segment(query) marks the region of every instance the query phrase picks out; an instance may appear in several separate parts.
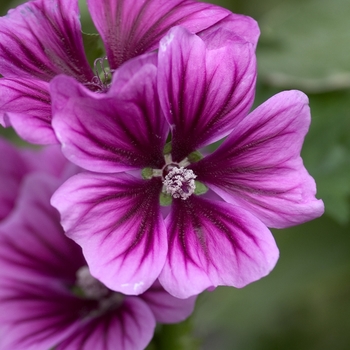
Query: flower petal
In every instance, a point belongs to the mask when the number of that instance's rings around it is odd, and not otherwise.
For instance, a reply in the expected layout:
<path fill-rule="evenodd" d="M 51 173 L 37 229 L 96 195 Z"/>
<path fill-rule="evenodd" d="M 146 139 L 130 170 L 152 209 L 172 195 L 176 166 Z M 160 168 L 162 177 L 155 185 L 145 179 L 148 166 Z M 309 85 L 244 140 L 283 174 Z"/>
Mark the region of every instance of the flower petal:
<path fill-rule="evenodd" d="M 168 126 L 159 106 L 156 88 L 156 67 L 151 64 L 146 64 L 124 85 L 122 90 L 112 88 L 107 94 L 94 94 L 82 88 L 78 89 L 78 83 L 70 78 L 62 76 L 55 78 L 51 84 L 51 89 L 54 108 L 53 127 L 59 140 L 62 144 L 62 150 L 66 157 L 74 163 L 88 170 L 105 173 L 122 171 L 128 169 L 150 167 L 161 168 L 163 164 L 163 149 L 168 131 Z M 117 86 L 118 81 L 113 80 Z M 54 100 L 59 99 L 59 104 Z"/>
<path fill-rule="evenodd" d="M 81 173 L 71 178 L 58 189 L 52 199 L 52 203 L 61 213 L 62 223 L 67 235 L 81 245 L 92 275 L 100 280 L 111 289 L 126 294 L 139 294 L 149 288 L 159 275 L 164 264 L 167 248 L 165 225 L 160 213 L 159 196 L 162 185 L 160 179 L 142 180 L 123 173 L 111 175 L 107 175 L 91 173 Z"/>
<path fill-rule="evenodd" d="M 242 287 L 268 274 L 273 268 L 278 258 L 278 250 L 272 235 L 263 223 L 248 212 L 242 209 L 223 202 L 208 200 L 194 195 L 186 200 L 173 200 L 173 206 L 172 211 L 166 222 L 168 233 L 169 250 L 164 268 L 159 278 L 160 282 L 167 291 L 176 297 L 185 298 L 199 293 L 209 287 L 223 285 Z"/>
<path fill-rule="evenodd" d="M 159 95 L 163 111 L 172 129 L 172 153 L 174 161 L 180 161 L 193 151 L 226 136 L 247 114 L 253 102 L 256 76 L 256 69 L 254 49 L 253 45 L 231 32 L 220 28 L 203 34 L 204 40 L 180 27 L 175 27 L 161 40 L 158 60 L 159 70 L 158 79 Z"/>
<path fill-rule="evenodd" d="M 122 304 L 116 312 L 111 312 L 98 318 L 92 319 L 84 323 L 82 327 L 75 332 L 63 342 L 56 347 L 57 350 L 78 349 L 111 350 L 119 349 L 130 350 L 145 349 L 152 338 L 156 324 L 153 314 L 147 305 L 140 298 L 134 297 L 126 297 Z"/>
<path fill-rule="evenodd" d="M 0 301 L 1 305 L 0 328 L 3 332 L 1 339 L 1 348 L 5 350 L 17 349 L 44 350 L 52 347 L 72 332 L 76 326 L 75 322 L 81 320 L 81 310 L 88 306 L 69 291 L 69 287 L 75 283 L 75 271 L 85 263 L 80 247 L 64 236 L 59 220 L 57 211 L 49 205 L 49 200 L 52 193 L 58 185 L 58 180 L 44 174 L 37 174 L 27 176 L 22 188 L 18 203 L 11 215 L 1 226 L 0 239 Z"/>
<path fill-rule="evenodd" d="M 18 149 L 4 139 L 0 139 L 0 152 L 2 161 L 0 163 L 0 221 L 6 218 L 14 207 L 19 195 L 23 180 L 32 172 L 41 172 L 50 174 L 59 179 L 64 178 L 66 172 L 76 165 L 69 164 L 62 154 L 60 150 L 59 146 L 46 147 L 39 150 L 35 149 Z"/>
<path fill-rule="evenodd" d="M 136 0 L 132 1 L 118 0 L 106 0 L 102 2 L 99 0 L 88 0 L 88 5 L 93 21 L 103 40 L 105 45 L 109 62 L 112 69 L 118 68 L 121 64 L 134 57 L 157 48 L 160 39 L 170 28 L 176 25 L 181 25 L 187 28 L 192 32 L 197 32 L 207 28 L 229 15 L 230 11 L 210 4 L 200 3 L 190 0 L 169 0 L 165 1 L 155 0 Z"/>
<path fill-rule="evenodd" d="M 242 207 L 248 210 L 270 227 L 281 228 L 302 223 L 320 216 L 324 210 L 323 201 L 315 199 L 316 189 L 315 182 L 305 169 L 300 154 L 302 144 L 310 123 L 310 115 L 307 96 L 298 91 L 288 91 L 277 94 L 260 106 L 239 124 L 219 149 L 192 166 L 198 180 L 204 182 L 228 202 Z"/>
<path fill-rule="evenodd" d="M 58 142 L 51 126 L 51 107 L 48 82 L 32 79 L 10 79 L 2 78 L 0 81 L 0 93 L 1 97 L 0 104 L 0 122 L 4 127 L 13 126 L 17 133 L 25 140 L 32 143 L 43 144 L 57 143 Z"/>
<path fill-rule="evenodd" d="M 23 249 L 17 248 L 18 252 L 22 250 L 22 256 L 18 255 L 22 260 L 22 263 L 35 274 L 45 277 L 54 275 L 57 279 L 62 278 L 62 279 L 74 281 L 76 269 L 85 264 L 80 247 L 69 240 L 67 240 L 59 223 L 59 216 L 56 210 L 50 206 L 49 202 L 52 194 L 59 185 L 60 180 L 44 173 L 35 173 L 27 175 L 21 188 L 21 192 L 15 209 L 7 220 L 2 223 L 2 230 L 5 232 L 21 232 L 15 235 L 21 235 L 18 245 L 23 246 Z M 65 257 L 64 254 L 70 255 L 72 253 L 70 258 Z M 8 269 L 4 274 L 12 273 Z M 62 265 L 62 258 L 67 262 Z M 23 252 L 27 250 L 31 250 L 24 254 Z"/>
<path fill-rule="evenodd" d="M 193 296 L 186 299 L 182 299 L 176 298 L 164 290 L 164 289 L 158 281 L 156 281 L 151 288 L 144 293 L 139 297 L 146 301 L 148 305 L 151 309 L 156 318 L 157 322 L 164 323 L 176 323 L 180 322 L 184 320 L 191 315 L 194 309 L 197 296 Z"/>
<path fill-rule="evenodd" d="M 47 174 L 50 174 L 59 179 L 63 182 L 67 177 L 66 173 L 70 173 L 72 175 L 78 172 L 78 167 L 69 162 L 63 155 L 59 146 L 60 145 L 52 145 L 37 149 L 31 149 L 29 148 L 21 149 L 21 153 L 26 163 L 29 172 L 43 172 Z"/>
<path fill-rule="evenodd" d="M 0 292 L 1 310 L 0 321 L 1 349 L 6 350 L 20 349 L 33 350 L 45 350 L 53 348 L 58 343 L 63 340 L 79 327 L 81 320 L 81 311 L 87 306 L 85 301 L 52 286 L 52 281 L 46 281 L 46 286 L 42 283 L 33 283 L 12 277 L 12 279 L 8 278 L 4 278 L 0 283 L 2 291 Z M 16 274 L 23 273 L 23 270 L 16 270 Z M 5 243 L 0 238 L 1 244 Z M 0 251 L 0 260 L 2 259 Z"/>
<path fill-rule="evenodd" d="M 246 41 L 251 43 L 255 48 L 257 44 L 260 34 L 260 30 L 257 22 L 251 17 L 232 13 L 227 16 L 216 23 L 210 27 L 198 33 L 197 34 L 204 40 L 209 35 L 219 29 L 223 29 L 243 38 Z"/>
<path fill-rule="evenodd" d="M 5 16 L 0 18 L 0 73 L 7 78 L 34 78 L 45 81 L 51 80 L 55 75 L 63 73 L 74 77 L 81 82 L 89 82 L 93 77 L 93 73 L 86 59 L 83 46 L 79 16 L 78 2 L 70 0 L 36 0 L 24 3 L 11 11 Z"/>
<path fill-rule="evenodd" d="M 0 152 L 1 156 L 0 169 L 0 221 L 4 219 L 11 211 L 14 205 L 19 192 L 20 185 L 23 178 L 28 171 L 28 167 L 25 160 L 21 156 L 19 151 L 11 144 L 3 139 L 0 139 Z"/>

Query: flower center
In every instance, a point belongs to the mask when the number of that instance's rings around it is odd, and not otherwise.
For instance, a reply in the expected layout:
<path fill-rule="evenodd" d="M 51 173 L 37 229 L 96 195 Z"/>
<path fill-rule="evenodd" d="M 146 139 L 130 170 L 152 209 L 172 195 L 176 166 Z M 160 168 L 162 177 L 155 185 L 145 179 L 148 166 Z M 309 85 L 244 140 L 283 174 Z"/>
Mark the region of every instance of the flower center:
<path fill-rule="evenodd" d="M 168 173 L 165 177 L 163 183 L 166 193 L 169 194 L 174 198 L 182 198 L 180 199 L 185 200 L 189 197 L 194 193 L 196 187 L 195 182 L 196 175 L 194 174 L 192 170 L 181 167 L 173 167 Z"/>
<path fill-rule="evenodd" d="M 77 279 L 76 284 L 82 291 L 85 296 L 92 299 L 101 299 L 107 296 L 111 292 L 108 288 L 95 278 L 91 274 L 87 266 L 82 266 L 77 272 Z"/>
<path fill-rule="evenodd" d="M 89 316 L 97 316 L 109 310 L 112 310 L 120 306 L 124 299 L 124 295 L 113 291 L 108 288 L 103 284 L 91 275 L 88 266 L 83 266 L 77 271 L 76 278 L 76 288 L 79 290 L 77 294 L 83 297 L 96 300 L 98 303 L 98 307 Z"/>

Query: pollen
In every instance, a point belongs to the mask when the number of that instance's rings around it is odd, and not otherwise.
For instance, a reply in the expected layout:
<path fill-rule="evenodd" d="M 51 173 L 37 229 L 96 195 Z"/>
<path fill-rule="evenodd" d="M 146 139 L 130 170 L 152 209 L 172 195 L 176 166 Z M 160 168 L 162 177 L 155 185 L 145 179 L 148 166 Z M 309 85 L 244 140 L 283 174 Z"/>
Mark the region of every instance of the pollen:
<path fill-rule="evenodd" d="M 166 193 L 171 195 L 174 198 L 180 198 L 183 200 L 185 200 L 191 196 L 194 192 L 196 187 L 195 182 L 196 175 L 194 174 L 192 170 L 181 167 L 174 167 L 166 176 L 163 182 L 164 188 Z"/>
<path fill-rule="evenodd" d="M 81 288 L 85 296 L 89 298 L 97 299 L 101 299 L 105 297 L 109 294 L 109 289 L 91 275 L 88 267 L 86 266 L 82 266 L 77 272 L 77 286 Z"/>
<path fill-rule="evenodd" d="M 93 309 L 88 311 L 90 317 L 97 317 L 108 312 L 117 308 L 121 305 L 124 299 L 124 295 L 120 293 L 112 291 L 91 275 L 88 266 L 83 266 L 77 271 L 76 278 L 77 276 L 75 292 L 78 296 L 93 299 L 97 301 L 97 306 Z"/>

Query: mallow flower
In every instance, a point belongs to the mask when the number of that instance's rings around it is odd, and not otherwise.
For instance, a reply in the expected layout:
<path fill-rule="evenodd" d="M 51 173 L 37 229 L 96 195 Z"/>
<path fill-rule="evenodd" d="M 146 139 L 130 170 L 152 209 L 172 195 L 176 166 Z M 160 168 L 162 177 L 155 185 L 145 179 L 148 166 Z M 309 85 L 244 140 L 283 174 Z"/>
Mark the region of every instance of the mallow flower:
<path fill-rule="evenodd" d="M 254 45 L 217 25 L 198 36 L 181 27 L 173 27 L 161 41 L 158 56 L 151 53 L 128 62 L 116 71 L 109 91 L 102 95 L 95 95 L 71 78 L 62 76 L 55 78 L 51 84 L 53 103 L 53 126 L 66 157 L 87 171 L 70 178 L 54 193 L 51 203 L 60 211 L 63 226 L 67 235 L 81 245 L 92 274 L 112 289 L 127 294 L 141 294 L 158 278 L 163 287 L 174 296 L 185 298 L 219 285 L 242 287 L 268 274 L 273 268 L 278 258 L 278 249 L 268 227 L 285 227 L 301 223 L 319 216 L 323 213 L 323 202 L 315 198 L 316 185 L 304 167 L 299 153 L 310 122 L 310 114 L 307 97 L 300 91 L 287 91 L 276 95 L 249 114 L 254 99 L 256 72 Z M 202 154 L 206 146 L 228 136 L 217 150 L 208 155 Z"/>
<path fill-rule="evenodd" d="M 37 172 L 26 176 L 17 201 L 17 206 L 0 228 L 0 350 L 24 349 L 29 350 L 67 349 L 122 350 L 143 350 L 152 338 L 157 321 L 164 323 L 180 322 L 193 311 L 195 296 L 184 300 L 174 298 L 164 291 L 158 282 L 154 283 L 148 291 L 139 296 L 128 296 L 111 291 L 91 275 L 78 245 L 64 235 L 57 212 L 50 204 L 50 197 L 60 182 L 57 178 L 42 172 Z"/>
<path fill-rule="evenodd" d="M 90 67 L 84 51 L 83 39 L 79 17 L 78 0 L 35 0 L 27 2 L 8 12 L 6 16 L 0 18 L 0 73 L 4 78 L 0 79 L 0 124 L 5 127 L 12 126 L 23 139 L 29 142 L 39 144 L 58 143 L 51 127 L 51 102 L 48 85 L 54 76 L 61 74 L 69 75 L 95 92 L 104 92 L 108 87 L 108 69 L 103 66 L 107 59 L 111 72 L 131 58 L 157 48 L 159 40 L 172 26 L 181 24 L 193 32 L 199 32 L 219 22 L 230 27 L 239 34 L 244 35 L 255 44 L 260 33 L 255 21 L 246 16 L 234 15 L 227 10 L 214 5 L 187 0 L 86 0 L 93 21 L 104 43 L 107 57 L 96 58 L 94 69 Z M 100 73 L 104 73 L 104 77 L 100 78 Z M 101 65 L 102 72 L 97 68 Z"/>

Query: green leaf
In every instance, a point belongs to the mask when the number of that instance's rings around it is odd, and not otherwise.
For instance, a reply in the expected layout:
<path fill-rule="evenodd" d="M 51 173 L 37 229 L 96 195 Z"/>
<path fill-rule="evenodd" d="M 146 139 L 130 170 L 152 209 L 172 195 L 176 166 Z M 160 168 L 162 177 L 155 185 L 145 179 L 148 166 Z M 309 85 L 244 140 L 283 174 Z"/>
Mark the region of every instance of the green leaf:
<path fill-rule="evenodd" d="M 203 341 L 203 349 L 238 350 L 310 350 L 348 349 L 350 342 L 350 325 L 349 321 L 350 309 L 350 262 L 349 258 L 350 244 L 349 225 L 342 227 L 329 218 L 325 216 L 306 224 L 288 229 L 273 231 L 281 254 L 280 259 L 270 275 L 242 289 L 219 287 L 215 291 L 203 293 L 198 300 L 194 317 L 196 333 Z"/>
<path fill-rule="evenodd" d="M 258 60 L 260 77 L 268 84 L 284 88 L 298 88 L 308 92 L 321 92 L 342 89 L 350 87 L 350 58 L 349 54 L 350 32 L 350 23 L 348 19 L 350 11 L 350 2 L 346 0 L 307 0 L 297 3 L 283 2 L 267 13 L 259 22 L 262 33 L 258 53 Z"/>
<path fill-rule="evenodd" d="M 159 325 L 156 331 L 153 339 L 149 346 L 145 350 L 199 350 L 199 341 L 194 337 L 193 332 L 192 320 L 193 319 L 189 318 L 181 323 L 173 324 Z"/>

